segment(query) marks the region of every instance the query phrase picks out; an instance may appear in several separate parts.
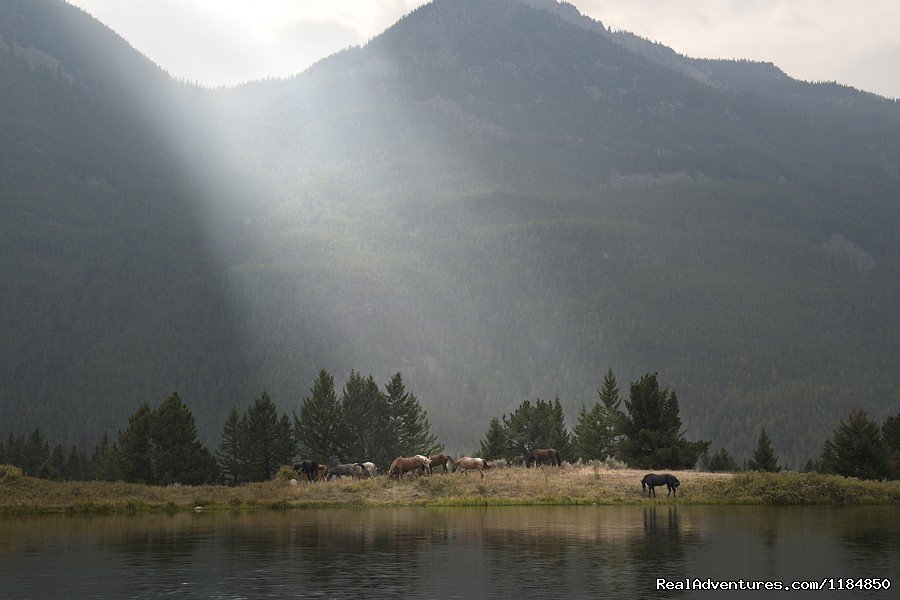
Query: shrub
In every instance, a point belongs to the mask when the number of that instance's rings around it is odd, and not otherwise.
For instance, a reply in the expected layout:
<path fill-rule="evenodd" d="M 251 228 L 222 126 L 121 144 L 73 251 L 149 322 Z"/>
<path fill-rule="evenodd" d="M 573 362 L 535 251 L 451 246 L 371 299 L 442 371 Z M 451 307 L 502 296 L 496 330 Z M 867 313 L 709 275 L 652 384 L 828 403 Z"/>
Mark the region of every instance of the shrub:
<path fill-rule="evenodd" d="M 2 464 L 0 467 L 0 481 L 11 481 L 23 477 L 23 472 L 20 468 L 13 465 L 6 464 Z"/>

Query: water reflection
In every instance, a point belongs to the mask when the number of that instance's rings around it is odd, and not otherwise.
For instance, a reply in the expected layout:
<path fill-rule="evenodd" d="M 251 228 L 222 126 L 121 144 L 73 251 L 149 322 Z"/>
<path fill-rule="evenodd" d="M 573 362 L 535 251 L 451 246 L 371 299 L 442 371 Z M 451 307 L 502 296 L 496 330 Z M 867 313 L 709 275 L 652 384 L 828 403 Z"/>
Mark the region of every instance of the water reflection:
<path fill-rule="evenodd" d="M 792 580 L 837 577 L 890 576 L 900 565 L 900 510 L 888 507 L 844 508 L 700 507 L 666 505 L 631 507 L 526 507 L 437 509 L 401 508 L 92 517 L 50 517 L 27 519 L 0 519 L 0 598 L 163 596 L 227 598 L 306 597 L 500 598 L 529 597 L 542 598 L 692 596 L 681 592 L 656 592 L 657 578 L 772 579 Z"/>

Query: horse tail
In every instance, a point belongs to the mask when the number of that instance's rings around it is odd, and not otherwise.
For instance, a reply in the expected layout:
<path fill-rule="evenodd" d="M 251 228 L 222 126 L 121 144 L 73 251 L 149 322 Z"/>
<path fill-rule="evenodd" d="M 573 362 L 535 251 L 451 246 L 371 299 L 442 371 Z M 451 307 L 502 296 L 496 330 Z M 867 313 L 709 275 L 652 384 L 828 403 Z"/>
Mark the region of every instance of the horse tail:
<path fill-rule="evenodd" d="M 561 457 L 559 451 L 556 451 L 555 454 L 556 465 L 559 466 L 561 466 Z"/>

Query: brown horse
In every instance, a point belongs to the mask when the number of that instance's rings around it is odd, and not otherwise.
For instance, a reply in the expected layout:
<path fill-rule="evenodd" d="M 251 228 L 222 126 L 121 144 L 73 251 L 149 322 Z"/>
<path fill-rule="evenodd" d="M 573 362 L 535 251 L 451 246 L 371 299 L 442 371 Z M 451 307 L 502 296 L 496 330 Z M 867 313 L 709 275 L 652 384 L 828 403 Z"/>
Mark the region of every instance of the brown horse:
<path fill-rule="evenodd" d="M 467 477 L 469 470 L 479 470 L 482 480 L 484 476 L 483 470 L 490 469 L 492 465 L 483 459 L 475 457 L 469 457 L 463 456 L 453 462 L 453 470 L 462 469 Z"/>
<path fill-rule="evenodd" d="M 561 460 L 556 449 L 548 448 L 550 449 L 533 449 L 526 455 L 525 464 L 529 469 L 536 461 L 538 466 L 542 466 L 542 461 L 549 461 L 551 465 L 555 463 L 557 466 L 561 466 Z"/>
<path fill-rule="evenodd" d="M 387 473 L 388 477 L 392 477 L 396 474 L 398 481 L 403 474 L 409 471 L 419 471 L 423 474 L 427 472 L 428 465 L 427 458 L 420 456 L 414 456 L 412 457 L 398 457 L 392 462 Z"/>
<path fill-rule="evenodd" d="M 445 474 L 450 468 L 448 466 L 448 462 L 452 468 L 453 460 L 452 456 L 444 454 L 429 456 L 430 466 L 432 470 L 436 467 L 441 466 L 443 470 L 441 474 Z"/>

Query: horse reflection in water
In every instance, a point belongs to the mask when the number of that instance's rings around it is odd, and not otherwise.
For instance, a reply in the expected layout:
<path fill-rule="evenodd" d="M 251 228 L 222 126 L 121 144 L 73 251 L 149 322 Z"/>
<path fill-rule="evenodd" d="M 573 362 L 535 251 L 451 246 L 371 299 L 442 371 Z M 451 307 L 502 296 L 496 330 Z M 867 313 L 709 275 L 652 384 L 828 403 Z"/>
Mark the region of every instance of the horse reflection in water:
<path fill-rule="evenodd" d="M 452 467 L 454 472 L 459 469 L 464 470 L 466 477 L 469 470 L 479 470 L 482 480 L 484 477 L 483 471 L 492 467 L 493 466 L 482 458 L 468 457 L 463 456 L 454 461 Z"/>
<path fill-rule="evenodd" d="M 398 457 L 392 462 L 387 473 L 388 477 L 396 476 L 398 481 L 404 473 L 411 471 L 417 471 L 423 474 L 427 473 L 428 465 L 428 461 L 427 457 L 419 456 L 414 456 L 410 457 Z"/>

